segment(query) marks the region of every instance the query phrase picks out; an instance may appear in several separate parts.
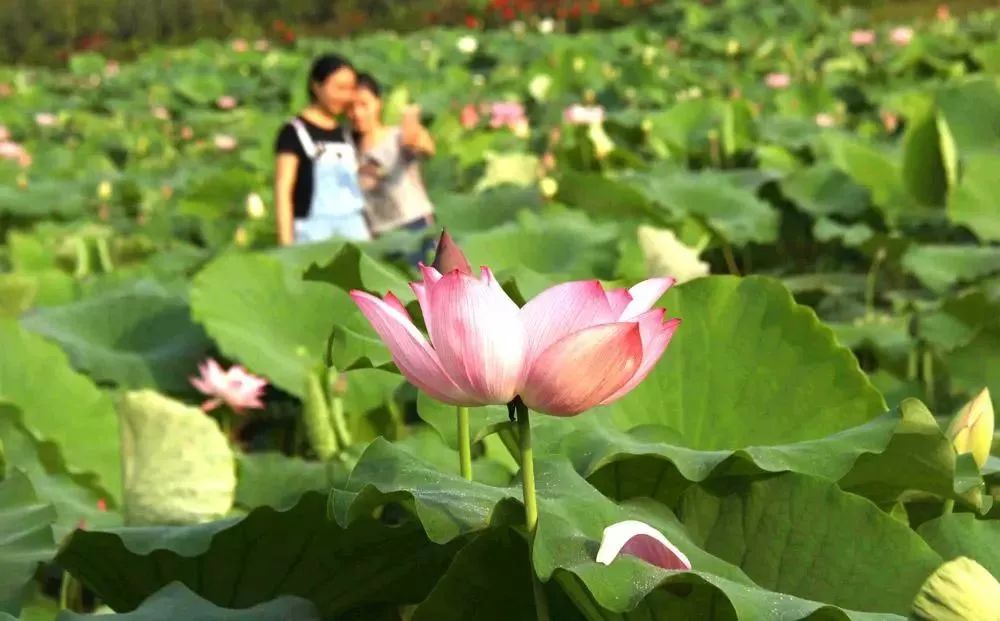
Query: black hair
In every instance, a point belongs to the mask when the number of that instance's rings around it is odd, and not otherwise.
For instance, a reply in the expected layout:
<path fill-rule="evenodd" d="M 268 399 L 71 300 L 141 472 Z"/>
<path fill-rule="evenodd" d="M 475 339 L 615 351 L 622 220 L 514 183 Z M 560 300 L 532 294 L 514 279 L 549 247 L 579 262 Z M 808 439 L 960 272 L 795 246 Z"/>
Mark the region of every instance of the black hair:
<path fill-rule="evenodd" d="M 307 90 L 310 101 L 316 101 L 316 96 L 313 90 L 313 84 L 321 84 L 331 75 L 342 69 L 347 69 L 354 71 L 353 65 L 345 58 L 336 54 L 325 54 L 315 59 L 310 69 L 307 86 Z"/>
<path fill-rule="evenodd" d="M 366 72 L 362 72 L 357 75 L 357 88 L 364 88 L 373 94 L 376 98 L 381 99 L 382 95 L 381 90 L 381 86 L 373 75 Z"/>

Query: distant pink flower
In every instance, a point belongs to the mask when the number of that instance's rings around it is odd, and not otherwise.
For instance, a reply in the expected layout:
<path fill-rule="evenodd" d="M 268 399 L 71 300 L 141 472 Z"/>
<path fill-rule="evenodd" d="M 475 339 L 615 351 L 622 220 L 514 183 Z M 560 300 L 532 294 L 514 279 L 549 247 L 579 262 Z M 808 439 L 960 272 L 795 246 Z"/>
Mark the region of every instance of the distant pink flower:
<path fill-rule="evenodd" d="M 564 119 L 567 123 L 575 125 L 583 125 L 598 124 L 604 121 L 604 109 L 600 106 L 586 106 L 575 104 L 564 109 Z"/>
<path fill-rule="evenodd" d="M 118 61 L 112 59 L 107 61 L 105 67 L 105 75 L 109 77 L 116 76 L 120 71 L 120 65 Z"/>
<path fill-rule="evenodd" d="M 460 120 L 461 125 L 466 129 L 471 129 L 477 126 L 480 118 L 476 108 L 473 104 L 467 104 L 461 109 Z"/>
<path fill-rule="evenodd" d="M 833 127 L 836 123 L 834 116 L 828 113 L 820 113 L 815 116 L 815 122 L 818 126 L 826 128 Z"/>
<path fill-rule="evenodd" d="M 191 140 L 194 136 L 193 129 L 189 126 L 185 126 L 181 128 L 180 134 L 182 139 L 187 140 Z"/>
<path fill-rule="evenodd" d="M 105 499 L 102 498 L 97 501 L 96 505 L 98 510 L 102 512 L 108 512 L 108 507 L 107 503 Z"/>
<path fill-rule="evenodd" d="M 170 114 L 166 107 L 162 106 L 154 106 L 151 111 L 154 118 L 162 121 L 166 121 L 170 119 Z"/>
<path fill-rule="evenodd" d="M 236 38 L 231 43 L 231 49 L 238 53 L 243 53 L 248 51 L 249 47 L 248 41 L 243 38 Z"/>
<path fill-rule="evenodd" d="M 217 107 L 223 110 L 231 110 L 237 107 L 238 103 L 235 97 L 228 95 L 223 95 L 218 98 L 215 103 Z"/>
<path fill-rule="evenodd" d="M 621 555 L 631 555 L 664 569 L 682 571 L 690 570 L 692 566 L 687 557 L 658 530 L 643 522 L 635 520 L 626 520 L 605 528 L 601 544 L 596 557 L 598 563 L 609 565 Z"/>
<path fill-rule="evenodd" d="M 9 97 L 13 95 L 14 91 L 13 87 L 8 83 L 4 82 L 0 82 L 0 98 L 5 98 Z"/>
<path fill-rule="evenodd" d="M 48 112 L 39 112 L 34 117 L 35 122 L 38 126 L 45 127 L 50 127 L 56 125 L 58 119 L 56 115 Z"/>
<path fill-rule="evenodd" d="M 947 4 L 941 4 L 936 7 L 935 16 L 938 21 L 947 21 L 951 19 L 951 15 L 950 8 Z"/>
<path fill-rule="evenodd" d="M 892 29 L 890 33 L 890 39 L 892 43 L 900 47 L 908 45 L 913 40 L 914 32 L 912 28 L 904 26 L 900 26 Z"/>
<path fill-rule="evenodd" d="M 254 42 L 254 49 L 259 52 L 263 52 L 268 50 L 270 45 L 269 41 L 266 39 L 259 39 Z"/>
<path fill-rule="evenodd" d="M 8 128 L 4 125 L 0 125 L 0 142 L 4 142 L 10 140 L 11 136 Z"/>
<path fill-rule="evenodd" d="M 264 378 L 251 374 L 238 364 L 225 371 L 214 359 L 209 359 L 199 365 L 200 376 L 190 378 L 191 384 L 202 393 L 210 398 L 201 405 L 203 410 L 210 411 L 223 404 L 227 405 L 237 413 L 241 413 L 246 409 L 259 409 L 264 407 L 261 398 L 268 383 Z"/>
<path fill-rule="evenodd" d="M 887 133 L 894 133 L 899 125 L 899 118 L 896 113 L 889 111 L 882 111 L 880 114 L 881 121 Z"/>
<path fill-rule="evenodd" d="M 490 105 L 490 126 L 494 128 L 507 127 L 517 130 L 526 123 L 524 107 L 519 102 L 495 102 Z"/>
<path fill-rule="evenodd" d="M 227 134 L 216 134 L 213 138 L 213 143 L 216 148 L 222 151 L 232 151 L 238 146 L 238 142 L 236 138 Z"/>
<path fill-rule="evenodd" d="M 874 44 L 876 40 L 876 33 L 872 30 L 855 30 L 850 33 L 850 43 L 856 47 L 868 46 Z"/>
<path fill-rule="evenodd" d="M 22 144 L 8 140 L 0 140 L 0 159 L 15 161 L 22 167 L 26 167 L 30 165 L 32 161 L 32 157 Z"/>
<path fill-rule="evenodd" d="M 790 86 L 791 82 L 791 77 L 787 73 L 773 72 L 764 77 L 766 86 L 772 89 L 784 89 Z"/>

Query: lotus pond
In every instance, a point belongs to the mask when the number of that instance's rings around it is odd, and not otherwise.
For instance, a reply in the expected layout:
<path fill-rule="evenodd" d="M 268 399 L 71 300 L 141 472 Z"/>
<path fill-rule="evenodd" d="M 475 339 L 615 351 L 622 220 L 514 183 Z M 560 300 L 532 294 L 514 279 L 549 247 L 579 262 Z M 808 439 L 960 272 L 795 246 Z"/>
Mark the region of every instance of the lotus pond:
<path fill-rule="evenodd" d="M 1000 10 L 874 25 L 859 11 L 833 15 L 807 2 L 683 1 L 657 7 L 658 20 L 615 30 L 569 34 L 549 20 L 489 31 L 440 29 L 331 42 L 206 41 L 190 47 L 153 50 L 126 64 L 80 53 L 62 70 L 0 68 L 0 619 L 85 619 L 100 611 L 124 619 L 301 620 L 718 619 L 997 619 L 1000 596 L 1000 455 L 990 394 L 1000 395 Z M 423 172 L 443 226 L 493 295 L 513 302 L 482 308 L 464 342 L 430 324 L 451 306 L 427 301 L 435 275 L 391 258 L 422 247 L 418 233 L 395 233 L 360 246 L 336 241 L 276 249 L 270 183 L 276 129 L 304 103 L 308 60 L 333 47 L 390 85 L 389 116 L 415 100 L 439 146 Z M 477 392 L 475 376 L 445 387 L 423 375 L 476 357 L 472 341 L 515 348 L 521 308 L 555 285 L 598 280 L 611 326 L 632 325 L 630 347 L 606 349 L 607 365 L 576 350 L 539 354 L 501 390 L 491 383 L 466 414 L 448 399 Z M 399 355 L 399 343 L 374 330 L 355 298 L 432 337 L 436 370 Z M 654 324 L 669 344 L 659 359 L 646 324 L 615 305 L 641 298 L 640 282 L 679 281 L 641 309 L 681 324 Z M 532 316 L 555 326 L 588 301 L 573 296 Z M 246 390 L 243 402 L 204 395 L 233 379 Z M 642 525 L 645 539 L 612 544 L 621 523 Z M 608 388 L 617 366 L 630 369 Z"/>

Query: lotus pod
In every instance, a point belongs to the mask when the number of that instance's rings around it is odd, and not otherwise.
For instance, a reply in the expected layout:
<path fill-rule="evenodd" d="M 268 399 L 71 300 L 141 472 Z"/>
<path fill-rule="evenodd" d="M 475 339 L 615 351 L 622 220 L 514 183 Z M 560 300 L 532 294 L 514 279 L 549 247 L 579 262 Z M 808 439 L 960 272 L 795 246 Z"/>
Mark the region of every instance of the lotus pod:
<path fill-rule="evenodd" d="M 923 621 L 998 621 L 1000 617 L 997 606 L 1000 601 L 1000 583 L 988 571 L 975 561 L 965 557 L 959 557 L 942 565 L 926 580 L 914 601 L 911 619 Z"/>
<path fill-rule="evenodd" d="M 335 455 L 338 449 L 338 445 L 331 420 L 331 415 L 325 379 L 317 370 L 307 374 L 306 381 L 303 415 L 307 437 L 315 453 L 321 460 L 326 461 Z"/>
<path fill-rule="evenodd" d="M 185 405 L 151 390 L 127 392 L 118 403 L 122 434 L 124 513 L 128 525 L 177 524 L 191 524 L 212 520 L 224 515 L 230 510 L 234 502 L 236 483 L 234 455 L 226 438 L 215 421 L 198 408 Z"/>
<path fill-rule="evenodd" d="M 971 453 L 978 467 L 982 469 L 990 455 L 995 423 L 993 406 L 988 388 L 984 388 L 976 397 L 963 406 L 951 422 L 948 429 L 948 435 L 952 442 L 957 454 Z"/>

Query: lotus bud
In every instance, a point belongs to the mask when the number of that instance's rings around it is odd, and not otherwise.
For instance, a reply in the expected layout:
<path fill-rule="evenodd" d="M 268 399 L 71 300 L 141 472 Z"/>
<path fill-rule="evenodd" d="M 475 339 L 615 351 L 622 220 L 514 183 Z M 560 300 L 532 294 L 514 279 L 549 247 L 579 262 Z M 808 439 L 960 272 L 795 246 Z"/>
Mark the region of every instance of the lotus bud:
<path fill-rule="evenodd" d="M 957 454 L 971 453 L 977 465 L 982 468 L 985 464 L 990 454 L 995 424 L 993 408 L 988 388 L 984 388 L 979 394 L 961 409 L 951 422 L 948 429 L 948 433 Z"/>
<path fill-rule="evenodd" d="M 542 194 L 546 199 L 551 199 L 558 193 L 558 184 L 556 180 L 550 177 L 545 177 L 540 180 L 539 188 Z"/>
<path fill-rule="evenodd" d="M 254 192 L 247 195 L 245 203 L 245 208 L 247 216 L 252 219 L 261 219 L 265 217 L 266 213 L 266 207 L 260 195 Z"/>
<path fill-rule="evenodd" d="M 249 242 L 249 235 L 247 230 L 242 226 L 238 226 L 234 233 L 234 243 L 239 247 L 246 247 Z"/>
<path fill-rule="evenodd" d="M 445 229 L 440 236 L 432 266 L 439 272 L 443 274 L 458 271 L 465 274 L 472 274 L 471 266 L 464 254 Z"/>
<path fill-rule="evenodd" d="M 996 606 L 1000 599 L 1000 583 L 980 564 L 966 557 L 960 557 L 943 564 L 925 581 L 913 603 L 911 619 L 923 621 L 963 621 L 977 619 L 996 619 Z"/>

